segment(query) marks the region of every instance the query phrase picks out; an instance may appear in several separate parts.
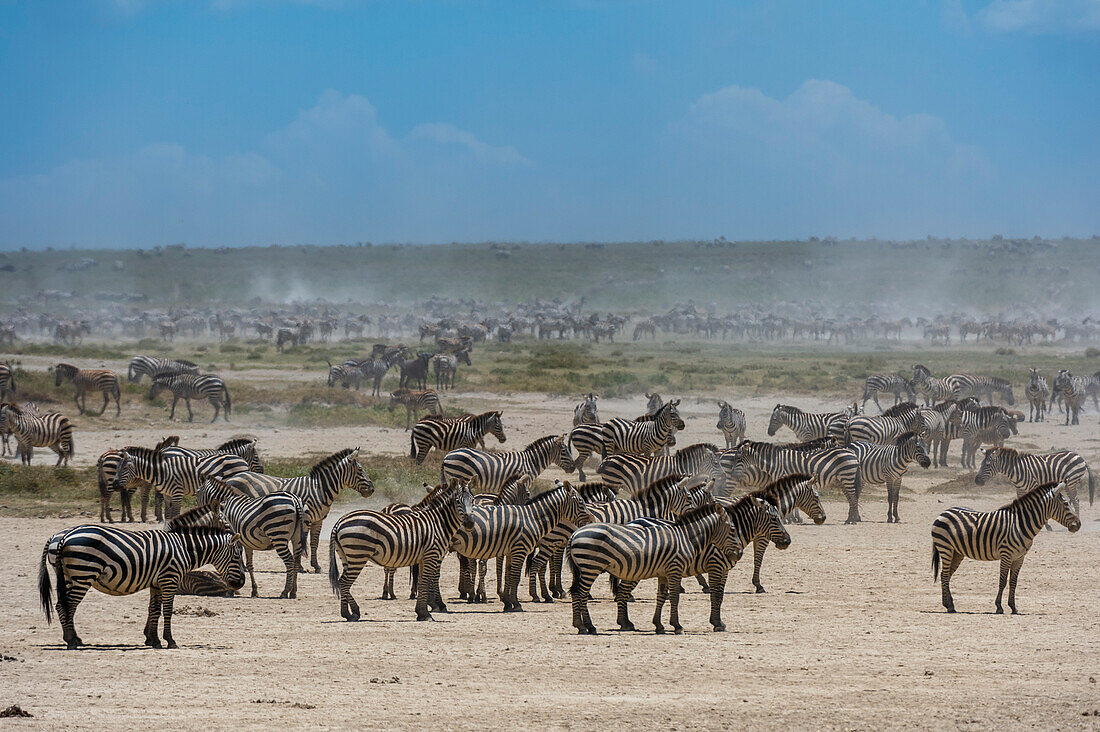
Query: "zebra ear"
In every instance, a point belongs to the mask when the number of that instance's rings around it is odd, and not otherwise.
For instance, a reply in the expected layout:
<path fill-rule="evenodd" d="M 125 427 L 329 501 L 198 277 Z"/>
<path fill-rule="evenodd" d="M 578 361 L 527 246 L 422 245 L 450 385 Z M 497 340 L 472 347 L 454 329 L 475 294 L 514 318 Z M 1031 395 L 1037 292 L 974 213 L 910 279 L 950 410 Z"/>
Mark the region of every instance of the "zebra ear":
<path fill-rule="evenodd" d="M 243 546 L 244 542 L 244 538 L 242 534 L 238 533 L 234 533 L 231 539 L 231 545 L 233 544 Z"/>
<path fill-rule="evenodd" d="M 360 451 L 361 448 L 357 446 L 350 454 L 348 458 L 354 460 L 358 458 Z"/>

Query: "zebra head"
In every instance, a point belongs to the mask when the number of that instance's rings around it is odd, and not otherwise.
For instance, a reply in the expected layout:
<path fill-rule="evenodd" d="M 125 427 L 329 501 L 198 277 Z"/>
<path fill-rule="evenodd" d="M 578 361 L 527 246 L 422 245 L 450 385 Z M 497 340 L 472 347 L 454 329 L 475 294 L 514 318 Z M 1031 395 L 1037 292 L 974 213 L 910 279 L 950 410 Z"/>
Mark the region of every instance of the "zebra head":
<path fill-rule="evenodd" d="M 1052 502 L 1050 509 L 1050 517 L 1067 528 L 1072 533 L 1078 532 L 1082 525 L 1079 517 L 1073 510 L 1070 505 L 1068 500 L 1064 494 L 1065 482 L 1057 484 L 1050 498 Z"/>
<path fill-rule="evenodd" d="M 111 485 L 111 489 L 116 491 L 124 489 L 139 478 L 135 462 L 128 452 L 121 450 L 116 453 L 118 453 L 119 463 L 116 469 L 115 475 Z M 100 458 L 101 462 L 110 453 L 106 453 Z"/>
<path fill-rule="evenodd" d="M 473 510 L 474 504 L 473 495 L 468 484 L 459 484 L 457 480 L 452 480 L 450 487 L 451 494 L 448 502 L 462 528 L 467 531 L 473 530 L 475 526 L 470 514 Z"/>
<path fill-rule="evenodd" d="M 777 404 L 773 410 L 769 423 L 767 434 L 770 436 L 774 436 L 780 427 L 786 424 L 787 408 L 783 405 Z"/>
<path fill-rule="evenodd" d="M 1011 382 L 1004 379 L 996 379 L 994 383 L 993 391 L 998 392 L 1009 406 L 1014 405 L 1014 397 Z"/>
<path fill-rule="evenodd" d="M 154 400 L 162 390 L 168 388 L 170 379 L 173 378 L 173 375 L 158 375 L 153 377 L 149 393 L 146 398 L 150 401 Z"/>
<path fill-rule="evenodd" d="M 576 467 L 568 440 L 568 434 L 562 434 L 556 438 L 554 442 L 550 445 L 552 462 L 557 465 L 564 471 L 569 474 L 573 473 Z"/>
<path fill-rule="evenodd" d="M 902 457 L 907 463 L 915 461 L 923 468 L 928 468 L 932 464 L 923 442 L 915 432 L 907 432 L 898 437 L 896 444 Z"/>
<path fill-rule="evenodd" d="M 502 422 L 502 411 L 491 412 L 486 424 L 486 431 L 492 434 L 501 443 L 507 442 Z"/>
<path fill-rule="evenodd" d="M 645 393 L 647 400 L 646 415 L 655 415 L 663 405 L 662 397 L 658 393 L 654 392 L 653 394 Z"/>
<path fill-rule="evenodd" d="M 716 402 L 719 407 L 719 414 L 718 421 L 716 428 L 720 430 L 724 427 L 732 427 L 733 419 L 733 411 L 731 406 L 725 400 L 720 400 Z"/>
<path fill-rule="evenodd" d="M 358 446 L 346 458 L 352 469 L 352 486 L 362 497 L 369 497 L 373 495 L 375 487 L 362 465 L 358 460 L 360 449 Z"/>
<path fill-rule="evenodd" d="M 458 362 L 460 362 L 468 366 L 473 366 L 469 355 L 470 351 L 469 348 L 464 348 L 457 351 L 454 354 Z"/>
<path fill-rule="evenodd" d="M 993 447 L 985 451 L 983 459 L 980 468 L 975 477 L 975 483 L 978 485 L 984 485 L 995 475 L 1001 472 L 1000 448 Z"/>
<path fill-rule="evenodd" d="M 240 589 L 245 584 L 245 565 L 244 561 L 242 539 L 240 534 L 225 534 L 224 544 L 220 544 L 211 557 L 209 563 L 213 565 L 227 586 L 234 591 Z"/>
<path fill-rule="evenodd" d="M 1040 374 L 1038 369 L 1034 368 L 1029 368 L 1029 388 L 1035 389 L 1039 389 L 1039 384 Z"/>
<path fill-rule="evenodd" d="M 54 367 L 55 383 L 55 388 L 61 385 L 63 380 L 73 378 L 78 370 L 75 366 L 63 363 L 59 363 Z"/>
<path fill-rule="evenodd" d="M 927 367 L 921 364 L 917 364 L 913 366 L 913 381 L 919 383 L 931 377 L 931 372 Z"/>
<path fill-rule="evenodd" d="M 565 506 L 560 519 L 562 521 L 569 522 L 579 527 L 591 522 L 592 518 L 583 499 L 578 491 L 568 482 L 563 483 L 559 481 L 556 485 L 558 489 L 564 488 L 568 493 Z"/>
<path fill-rule="evenodd" d="M 767 540 L 775 544 L 776 548 L 784 551 L 791 545 L 791 537 L 783 525 L 782 520 L 776 507 L 769 502 L 753 496 L 752 501 L 763 514 L 766 529 L 765 534 Z"/>
<path fill-rule="evenodd" d="M 655 421 L 659 421 L 663 418 L 666 424 L 671 426 L 673 431 L 680 430 L 684 430 L 686 425 L 680 416 L 677 407 L 682 401 L 678 399 L 676 400 L 671 400 L 661 406 L 654 417 Z"/>

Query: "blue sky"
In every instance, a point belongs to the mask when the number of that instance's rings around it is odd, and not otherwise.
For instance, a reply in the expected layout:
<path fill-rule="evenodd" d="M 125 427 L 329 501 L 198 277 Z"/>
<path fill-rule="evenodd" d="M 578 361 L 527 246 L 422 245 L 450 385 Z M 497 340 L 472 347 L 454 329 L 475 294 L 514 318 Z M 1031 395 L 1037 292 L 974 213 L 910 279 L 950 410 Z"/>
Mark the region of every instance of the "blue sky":
<path fill-rule="evenodd" d="M 587 0 L 527 2 L 352 0 L 113 0 L 53 2 L 0 2 L 0 249 L 82 246 L 224 245 L 412 241 L 552 240 L 559 241 L 713 237 L 744 238 L 1084 235 L 1100 234 L 1100 0 L 878 0 L 863 2 Z"/>

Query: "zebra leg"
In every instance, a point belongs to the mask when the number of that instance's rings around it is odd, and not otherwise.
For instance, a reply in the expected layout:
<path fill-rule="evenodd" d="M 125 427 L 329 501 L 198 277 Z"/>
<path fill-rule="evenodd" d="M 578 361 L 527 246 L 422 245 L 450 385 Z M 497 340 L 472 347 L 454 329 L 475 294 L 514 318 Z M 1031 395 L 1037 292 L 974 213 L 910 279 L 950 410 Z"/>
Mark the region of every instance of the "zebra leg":
<path fill-rule="evenodd" d="M 101 409 L 97 416 L 102 416 L 104 413 L 109 403 L 110 397 L 109 392 L 102 392 L 103 400 L 103 404 Z"/>
<path fill-rule="evenodd" d="M 381 599 L 386 600 L 397 599 L 393 591 L 393 585 L 396 569 L 387 566 L 384 570 L 384 584 Z"/>
<path fill-rule="evenodd" d="M 620 631 L 635 631 L 636 627 L 630 620 L 628 616 L 628 610 L 629 604 L 627 598 L 638 584 L 637 582 L 628 582 L 620 581 L 618 586 L 620 588 L 615 597 L 617 609 L 617 621 Z"/>
<path fill-rule="evenodd" d="M 174 597 L 179 585 L 174 582 L 161 589 L 163 624 L 163 637 L 169 650 L 178 648 L 171 631 L 171 622 L 173 613 Z"/>
<path fill-rule="evenodd" d="M 898 507 L 900 495 L 900 479 L 887 483 L 887 490 L 888 506 L 887 523 L 898 523 L 900 520 L 898 516 Z"/>
<path fill-rule="evenodd" d="M 720 571 L 712 571 L 708 573 L 709 577 L 711 604 L 711 612 L 710 621 L 713 627 L 714 632 L 725 632 L 726 626 L 721 617 L 721 608 L 724 596 L 724 589 L 728 573 Z"/>
<path fill-rule="evenodd" d="M 803 519 L 801 514 L 797 508 L 793 508 L 784 518 L 785 522 L 792 524 L 803 524 Z"/>
<path fill-rule="evenodd" d="M 681 591 L 680 584 L 682 580 L 682 573 L 679 571 L 670 572 L 666 582 L 669 594 L 670 612 L 670 622 L 675 634 L 682 634 L 683 628 L 678 619 L 678 608 Z"/>
<path fill-rule="evenodd" d="M 133 510 L 132 505 L 133 490 L 123 490 L 120 495 L 122 519 L 120 520 L 123 522 L 134 522 Z"/>
<path fill-rule="evenodd" d="M 578 634 L 585 634 L 596 635 L 597 631 L 591 620 L 588 608 L 591 586 L 599 575 L 590 572 L 586 575 L 584 571 L 576 565 L 572 565 L 575 573 L 574 581 L 570 591 L 571 602 L 573 611 L 573 626 L 578 630 Z"/>
<path fill-rule="evenodd" d="M 191 404 L 190 396 L 185 396 L 184 398 L 186 406 L 188 410 L 188 422 L 193 422 L 193 412 Z"/>
<path fill-rule="evenodd" d="M 477 582 L 476 598 L 478 603 L 487 603 L 487 596 L 485 590 L 485 577 L 487 573 L 487 560 L 482 559 L 471 563 L 471 584 L 475 578 Z"/>
<path fill-rule="evenodd" d="M 760 582 L 760 570 L 762 563 L 768 544 L 767 538 L 758 538 L 754 540 L 754 569 L 752 579 L 756 594 L 765 593 L 765 590 Z"/>
<path fill-rule="evenodd" d="M 562 584 L 562 572 L 564 561 L 564 545 L 554 551 L 549 560 L 550 582 L 550 588 L 553 598 L 562 599 L 567 597 Z M 548 602 L 552 600 L 546 594 L 545 583 L 543 589 L 544 600 Z"/>
<path fill-rule="evenodd" d="M 995 605 L 997 614 L 1003 614 L 1002 597 L 1006 585 L 1011 571 L 1013 563 L 1011 559 L 1006 556 L 1002 556 L 1000 560 L 999 585 L 998 593 L 996 598 Z"/>
<path fill-rule="evenodd" d="M 524 612 L 523 608 L 518 599 L 518 587 L 521 577 L 525 557 L 525 553 L 521 550 L 511 552 L 507 557 L 507 573 L 504 585 L 505 612 Z"/>
<path fill-rule="evenodd" d="M 281 543 L 277 543 L 275 547 L 277 553 L 285 565 L 286 575 L 284 589 L 280 595 L 280 599 L 295 599 L 297 586 L 297 559 L 292 540 L 289 539 Z"/>
<path fill-rule="evenodd" d="M 110 498 L 110 493 L 104 485 L 100 490 L 100 501 L 101 507 L 100 522 L 114 523 L 111 517 Z"/>
<path fill-rule="evenodd" d="M 340 612 L 342 617 L 349 622 L 357 622 L 360 618 L 360 608 L 351 593 L 351 589 L 365 565 L 365 561 L 361 563 L 352 562 L 341 550 L 340 555 L 345 562 L 338 581 L 340 601 Z"/>
<path fill-rule="evenodd" d="M 1009 592 L 1008 603 L 1012 614 L 1019 614 L 1015 602 L 1015 593 L 1017 584 L 1018 576 L 1025 557 L 1021 557 L 1012 563 L 1009 582 Z"/>
<path fill-rule="evenodd" d="M 942 603 L 948 613 L 956 613 L 955 608 L 950 590 L 950 578 L 960 565 L 963 558 L 962 553 L 954 552 L 948 557 L 944 558 L 941 551 L 941 579 Z"/>
<path fill-rule="evenodd" d="M 429 606 L 433 599 L 439 598 L 436 609 L 442 612 L 447 612 L 446 606 L 441 600 L 438 587 L 441 561 L 441 557 L 436 554 L 432 554 L 423 557 L 420 565 L 421 569 L 418 585 L 417 598 L 415 608 L 418 621 L 432 620 L 431 610 Z"/>
<path fill-rule="evenodd" d="M 465 599 L 470 603 L 475 602 L 472 580 L 470 578 L 469 559 L 461 554 L 458 555 L 459 569 L 459 579 L 458 590 L 460 599 Z"/>
<path fill-rule="evenodd" d="M 245 555 L 245 566 L 251 582 L 251 597 L 258 597 L 258 590 L 254 574 L 253 563 L 253 551 L 251 548 L 245 547 L 244 551 Z"/>
<path fill-rule="evenodd" d="M 154 648 L 161 648 L 162 645 L 157 633 L 162 604 L 160 595 L 161 591 L 158 586 L 154 585 L 150 587 L 150 598 L 148 610 L 147 621 L 144 631 L 145 639 L 145 645 Z"/>
<path fill-rule="evenodd" d="M 878 397 L 878 393 L 876 392 L 872 394 L 873 401 L 879 409 L 881 414 L 884 411 L 879 402 Z"/>
<path fill-rule="evenodd" d="M 62 571 L 58 567 L 57 574 L 59 600 L 56 605 L 59 617 L 63 630 L 63 637 L 69 650 L 73 650 L 85 644 L 75 631 L 74 618 L 77 607 L 91 587 L 91 582 L 65 583 L 65 600 L 64 605 L 60 600 L 60 589 L 65 580 Z"/>
<path fill-rule="evenodd" d="M 496 559 L 496 582 L 497 588 L 496 590 L 498 599 L 504 600 L 506 589 L 506 584 L 504 580 L 504 556 L 498 556 Z M 517 595 L 518 593 L 518 584 L 517 586 Z"/>
<path fill-rule="evenodd" d="M 116 417 L 120 416 L 121 411 L 120 408 L 120 391 L 113 394 L 116 404 Z"/>
<path fill-rule="evenodd" d="M 179 397 L 173 394 L 173 400 L 171 408 L 170 413 L 169 419 L 170 421 L 174 419 L 174 414 Z"/>
<path fill-rule="evenodd" d="M 209 400 L 214 410 L 214 415 L 211 423 L 215 423 L 219 415 L 220 407 L 220 402 L 216 398 L 212 397 Z"/>
<path fill-rule="evenodd" d="M 653 622 L 656 634 L 665 634 L 665 628 L 661 621 L 661 615 L 663 611 L 664 604 L 668 596 L 668 590 L 669 588 L 667 578 L 659 578 L 655 604 L 655 610 L 652 623 Z"/>
<path fill-rule="evenodd" d="M 320 536 L 323 520 L 314 522 L 310 529 L 311 566 L 315 573 L 321 573 L 321 568 L 318 559 L 318 551 Z"/>
<path fill-rule="evenodd" d="M 702 574 L 696 574 L 695 577 L 700 586 L 700 591 L 704 593 L 710 593 L 710 586 L 706 576 Z"/>
<path fill-rule="evenodd" d="M 415 564 L 410 567 L 410 593 L 409 600 L 415 600 L 417 596 L 420 572 L 420 564 Z"/>

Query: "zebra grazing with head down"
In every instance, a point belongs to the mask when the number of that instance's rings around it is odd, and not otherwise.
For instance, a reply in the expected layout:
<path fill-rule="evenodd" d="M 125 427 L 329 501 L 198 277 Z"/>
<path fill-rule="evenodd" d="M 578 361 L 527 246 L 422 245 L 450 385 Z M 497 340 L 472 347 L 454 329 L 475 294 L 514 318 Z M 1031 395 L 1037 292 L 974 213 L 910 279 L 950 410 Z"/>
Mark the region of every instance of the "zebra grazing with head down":
<path fill-rule="evenodd" d="M 327 386 L 331 388 L 335 387 L 338 382 L 343 389 L 348 389 L 352 386 L 359 391 L 363 373 L 359 368 L 345 364 L 335 365 L 326 360 L 328 367 Z"/>
<path fill-rule="evenodd" d="M 238 537 L 223 528 L 213 515 L 214 507 L 204 505 L 168 521 L 165 530 L 130 531 L 103 525 L 82 525 L 58 532 L 45 545 L 40 563 L 38 584 L 41 603 L 48 622 L 52 620 L 51 584 L 48 567 L 53 567 L 57 582 L 56 609 L 68 648 L 75 649 L 85 644 L 75 631 L 74 618 L 77 607 L 92 587 L 110 595 L 128 595 L 146 589 L 150 590 L 149 610 L 145 630 L 145 645 L 160 649 L 161 643 L 157 635 L 159 617 L 163 616 L 163 637 L 169 648 L 177 648 L 171 629 L 174 598 L 184 574 L 207 564 L 213 564 L 229 587 L 235 589 L 244 585 L 244 572 L 241 547 Z"/>
<path fill-rule="evenodd" d="M 895 405 L 903 401 L 902 394 L 905 393 L 905 400 L 912 401 L 915 397 L 914 385 L 903 376 L 898 374 L 871 374 L 867 377 L 862 397 L 861 409 L 866 407 L 866 403 L 870 398 L 883 413 L 883 409 L 878 400 L 879 393 L 893 393 Z"/>
<path fill-rule="evenodd" d="M 605 571 L 619 580 L 616 595 L 620 630 L 634 630 L 627 614 L 627 604 L 631 591 L 641 580 L 658 578 L 657 604 L 653 620 L 657 633 L 664 633 L 661 616 L 665 599 L 670 601 L 670 624 L 676 634 L 683 633 L 678 614 L 682 576 L 702 571 L 706 554 L 714 548 L 731 567 L 741 556 L 741 539 L 733 530 L 723 508 L 712 502 L 681 516 L 672 524 L 654 523 L 625 524 L 592 523 L 580 528 L 570 537 L 565 554 L 574 578 L 570 591 L 573 608 L 573 625 L 580 634 L 597 634 L 587 608 L 591 587 L 597 577 Z M 712 580 L 712 603 L 711 622 L 716 632 L 726 629 L 720 618 L 721 592 L 716 588 L 724 586 L 724 577 Z"/>
<path fill-rule="evenodd" d="M 459 448 L 472 448 L 479 444 L 484 444 L 484 435 L 491 434 L 501 443 L 506 442 L 502 421 L 502 411 L 492 411 L 476 415 L 465 415 L 453 418 L 431 416 L 420 419 L 413 426 L 410 438 L 411 447 L 410 456 L 418 465 L 423 463 L 429 451 L 434 448 L 445 454 Z"/>
<path fill-rule="evenodd" d="M 152 486 L 163 496 L 166 504 L 164 514 L 166 520 L 179 516 L 183 495 L 194 495 L 211 476 L 224 478 L 250 470 L 249 462 L 236 455 L 213 451 L 198 451 L 177 447 L 170 437 L 153 448 L 130 446 L 123 449 L 123 462 L 118 469 L 120 474 L 127 473 Z M 143 490 L 142 521 L 146 520 L 146 494 Z"/>
<path fill-rule="evenodd" d="M 858 504 L 862 489 L 858 455 L 848 447 L 830 445 L 825 441 L 819 440 L 803 443 L 779 444 L 745 441 L 736 449 L 740 458 L 740 465 L 734 466 L 733 473 L 739 487 L 755 486 L 764 487 L 793 474 L 809 474 L 821 488 L 839 488 L 849 502 L 848 524 L 860 522 Z M 755 468 L 759 470 L 759 477 L 753 475 L 750 481 L 743 481 L 744 473 Z M 785 510 L 780 516 L 788 516 Z"/>
<path fill-rule="evenodd" d="M 164 375 L 172 375 L 185 373 L 190 374 L 199 374 L 199 369 L 198 365 L 190 361 L 180 359 L 160 358 L 140 355 L 133 358 L 128 366 L 127 379 L 130 383 L 139 383 L 143 375 L 148 375 L 151 379 Z"/>
<path fill-rule="evenodd" d="M 1063 492 L 1063 483 L 1048 483 L 1034 488 L 997 510 L 985 512 L 959 507 L 952 508 L 938 515 L 932 525 L 932 561 L 933 577 L 941 580 L 942 602 L 948 613 L 955 613 L 955 608 L 950 589 L 950 579 L 964 558 L 986 561 L 1000 561 L 1000 578 L 996 606 L 997 614 L 1003 613 L 1002 596 L 1007 582 L 1009 586 L 1008 603 L 1012 613 L 1016 615 L 1015 592 L 1019 572 L 1026 555 L 1042 526 L 1053 519 L 1074 533 L 1081 528 L 1081 521 L 1071 508 Z"/>
<path fill-rule="evenodd" d="M 918 431 L 921 425 L 918 415 L 918 406 L 912 401 L 897 404 L 876 417 L 852 416 L 844 426 L 844 444 L 850 444 L 855 441 L 883 444 L 892 444 L 901 434 L 911 431 Z"/>
<path fill-rule="evenodd" d="M 685 425 L 678 412 L 679 400 L 671 400 L 659 408 L 650 421 L 633 421 L 622 419 L 613 419 L 603 425 L 602 456 L 606 456 L 614 453 L 643 454 L 655 453 L 675 444 L 675 432 L 684 429 Z"/>
<path fill-rule="evenodd" d="M 968 397 L 974 397 L 980 402 L 983 396 L 987 397 L 992 405 L 994 393 L 998 395 L 1010 406 L 1014 404 L 1014 398 L 1011 383 L 1005 378 L 970 374 L 953 374 L 945 378 L 944 382 L 953 390 L 955 398 L 961 400 Z"/>
<path fill-rule="evenodd" d="M 0 401 L 5 402 L 14 397 L 16 390 L 16 386 L 12 369 L 7 363 L 0 363 Z"/>
<path fill-rule="evenodd" d="M 294 478 L 283 478 L 252 472 L 241 472 L 234 475 L 221 478 L 221 482 L 230 490 L 237 494 L 256 498 L 278 492 L 289 492 L 301 499 L 306 509 L 306 517 L 310 538 L 311 566 L 316 573 L 321 571 L 318 559 L 318 551 L 321 527 L 337 497 L 343 489 L 354 490 L 364 497 L 372 496 L 375 487 L 358 460 L 359 448 L 341 450 L 322 459 L 311 467 L 308 475 Z"/>
<path fill-rule="evenodd" d="M 1079 425 L 1079 414 L 1086 396 L 1087 388 L 1086 379 L 1074 376 L 1067 370 L 1062 369 L 1054 379 L 1050 404 L 1054 403 L 1055 398 L 1061 396 L 1065 405 L 1066 420 L 1065 425 L 1071 425 L 1071 412 L 1073 425 Z"/>
<path fill-rule="evenodd" d="M 1040 422 L 1045 421 L 1045 414 L 1047 406 L 1047 402 L 1051 397 L 1051 391 L 1048 383 L 1044 377 L 1040 375 L 1038 369 L 1030 368 L 1029 379 L 1024 391 L 1029 404 L 1029 422 Z"/>
<path fill-rule="evenodd" d="M 718 448 L 713 444 L 699 443 L 681 449 L 671 456 L 648 456 L 624 454 L 609 455 L 596 470 L 611 489 L 630 495 L 635 495 L 656 481 L 673 474 L 685 477 L 698 476 L 708 476 L 714 479 L 718 492 L 725 492 L 725 475 L 718 460 Z"/>
<path fill-rule="evenodd" d="M 884 445 L 861 442 L 853 442 L 850 447 L 855 452 L 860 464 L 860 480 L 862 485 L 885 485 L 887 489 L 888 510 L 887 523 L 899 523 L 898 507 L 900 496 L 901 480 L 911 462 L 916 462 L 923 468 L 928 468 L 931 464 L 923 443 L 915 433 L 907 432 L 898 437 L 893 445 Z"/>
<path fill-rule="evenodd" d="M 351 588 L 368 561 L 386 568 L 419 565 L 416 608 L 417 620 L 431 620 L 431 610 L 447 612 L 439 591 L 440 565 L 459 529 L 471 529 L 473 525 L 470 515 L 473 505 L 473 497 L 468 488 L 454 481 L 449 485 L 436 487 L 415 510 L 393 514 L 371 511 L 352 511 L 338 519 L 333 527 L 330 543 L 329 583 L 340 598 L 341 616 L 350 622 L 360 619 L 360 609 L 351 594 Z M 343 564 L 342 571 L 337 562 L 338 556 Z"/>
<path fill-rule="evenodd" d="M 561 579 L 564 549 L 569 537 L 577 528 L 576 524 L 569 522 L 560 522 L 547 534 L 541 539 L 535 552 L 528 555 L 527 568 L 530 595 L 533 602 L 540 602 L 535 582 L 541 585 L 542 602 L 553 602 L 553 598 L 565 598 L 565 593 Z M 572 485 L 587 507 L 597 503 L 606 503 L 615 500 L 615 492 L 604 483 L 594 482 Z M 549 566 L 550 577 L 549 588 L 547 584 L 546 571 Z"/>
<path fill-rule="evenodd" d="M 85 414 L 87 392 L 101 392 L 103 399 L 103 405 L 97 416 L 101 416 L 105 411 L 112 396 L 116 403 L 116 417 L 120 415 L 120 390 L 118 377 L 114 372 L 104 369 L 80 369 L 70 364 L 60 363 L 54 367 L 55 377 L 55 386 L 60 386 L 63 380 L 71 382 L 75 388 L 74 401 L 80 413 Z"/>
<path fill-rule="evenodd" d="M 419 412 L 425 410 L 431 415 L 442 415 L 443 412 L 438 393 L 433 390 L 421 390 L 399 389 L 390 394 L 390 400 L 388 409 L 391 413 L 399 405 L 403 405 L 406 409 L 406 432 L 410 429 L 411 417 L 415 415 L 419 418 Z"/>
<path fill-rule="evenodd" d="M 49 413 L 39 416 L 33 416 L 13 404 L 0 404 L 0 433 L 9 429 L 16 440 L 22 464 L 30 466 L 34 447 L 47 447 L 58 455 L 57 465 L 67 465 L 74 452 L 72 433 L 72 425 L 68 418 L 59 413 Z"/>
<path fill-rule="evenodd" d="M 212 422 L 216 422 L 220 410 L 224 409 L 223 418 L 228 423 L 231 410 L 231 399 L 224 381 L 219 377 L 211 375 L 179 374 L 155 377 L 148 396 L 151 401 L 164 389 L 171 391 L 173 397 L 169 419 L 174 419 L 174 412 L 178 402 L 182 397 L 188 410 L 188 422 L 193 421 L 193 413 L 191 405 L 191 398 L 208 400 L 215 410 Z"/>
<path fill-rule="evenodd" d="M 281 327 L 276 331 L 276 347 L 278 352 L 283 352 L 285 346 L 288 344 L 293 347 L 297 347 L 302 341 L 299 333 L 289 328 Z"/>
<path fill-rule="evenodd" d="M 791 537 L 782 523 L 779 505 L 784 501 L 791 500 L 817 519 L 820 499 L 815 507 L 813 500 L 802 495 L 806 478 L 805 474 L 796 474 L 772 483 L 766 488 L 748 494 L 738 499 L 716 498 L 725 509 L 733 527 L 746 545 L 751 541 L 754 548 L 754 568 L 752 580 L 756 593 L 765 593 L 760 580 L 760 569 L 768 544 L 772 543 L 780 550 L 786 550 L 791 544 Z M 786 499 L 780 499 L 781 495 L 788 495 Z M 825 515 L 822 508 L 819 515 Z M 787 494 L 795 494 L 793 499 Z"/>
<path fill-rule="evenodd" d="M 184 595 L 214 597 L 233 597 L 235 593 L 222 579 L 217 573 L 203 570 L 197 570 L 184 573 L 177 590 L 176 595 Z"/>
<path fill-rule="evenodd" d="M 955 398 L 955 391 L 944 379 L 932 377 L 930 370 L 924 365 L 918 364 L 913 366 L 913 377 L 912 382 L 916 389 L 922 394 L 925 406 L 929 406 Z"/>
<path fill-rule="evenodd" d="M 584 396 L 583 401 L 577 404 L 574 410 L 573 423 L 574 427 L 585 424 L 594 425 L 601 423 L 598 413 L 597 402 L 599 395 L 591 392 Z"/>
<path fill-rule="evenodd" d="M 454 479 L 481 492 L 497 494 L 507 481 L 516 475 L 528 475 L 535 479 L 553 463 L 568 473 L 572 473 L 575 467 L 567 441 L 567 435 L 547 435 L 537 439 L 519 451 L 503 452 L 487 452 L 471 448 L 459 448 L 446 454 L 442 462 L 442 479 L 444 483 Z"/>
<path fill-rule="evenodd" d="M 746 429 L 746 423 L 744 411 L 734 408 L 727 402 L 720 400 L 717 402 L 720 411 L 716 428 L 721 431 L 725 439 L 727 449 L 736 445 L 738 441 L 744 438 Z"/>
<path fill-rule="evenodd" d="M 826 413 L 814 413 L 806 412 L 794 406 L 777 404 L 772 413 L 767 432 L 768 436 L 774 436 L 780 427 L 785 426 L 791 429 L 795 434 L 797 439 L 802 442 L 834 436 L 841 431 L 846 420 L 853 414 L 849 411 Z"/>
<path fill-rule="evenodd" d="M 1085 459 L 1076 452 L 1066 450 L 1045 454 L 1032 454 L 1001 447 L 987 450 L 975 478 L 976 484 L 983 485 L 996 475 L 1003 475 L 1016 487 L 1018 496 L 1041 485 L 1052 483 L 1064 483 L 1064 491 L 1075 513 L 1080 513 L 1079 490 L 1087 479 L 1090 507 L 1094 502 L 1095 486 L 1094 477 Z"/>

